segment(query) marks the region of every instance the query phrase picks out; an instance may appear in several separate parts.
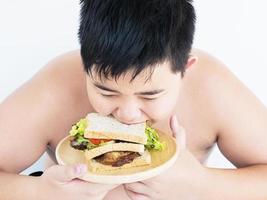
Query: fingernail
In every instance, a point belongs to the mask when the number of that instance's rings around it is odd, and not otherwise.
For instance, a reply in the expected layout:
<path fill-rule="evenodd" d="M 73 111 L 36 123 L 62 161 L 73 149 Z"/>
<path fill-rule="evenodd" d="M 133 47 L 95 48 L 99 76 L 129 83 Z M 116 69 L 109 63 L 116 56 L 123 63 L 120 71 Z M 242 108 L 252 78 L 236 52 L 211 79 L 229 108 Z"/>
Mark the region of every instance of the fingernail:
<path fill-rule="evenodd" d="M 83 174 L 87 172 L 87 165 L 83 164 L 80 166 L 81 175 L 82 174 Z"/>
<path fill-rule="evenodd" d="M 178 123 L 176 115 L 174 115 L 172 119 L 172 124 L 176 129 L 178 125 Z"/>
<path fill-rule="evenodd" d="M 75 169 L 76 174 L 81 175 L 79 174 L 84 174 L 87 170 L 87 166 L 83 164 L 80 164 L 76 166 Z"/>
<path fill-rule="evenodd" d="M 75 165 L 75 174 L 80 174 L 80 168 L 78 164 L 76 167 Z"/>

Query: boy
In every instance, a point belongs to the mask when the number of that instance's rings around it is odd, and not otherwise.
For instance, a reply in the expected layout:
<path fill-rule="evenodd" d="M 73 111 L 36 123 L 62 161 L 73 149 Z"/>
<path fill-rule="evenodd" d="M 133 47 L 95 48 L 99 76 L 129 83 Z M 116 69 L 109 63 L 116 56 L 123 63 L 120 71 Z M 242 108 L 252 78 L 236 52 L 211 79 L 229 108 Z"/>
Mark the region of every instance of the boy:
<path fill-rule="evenodd" d="M 0 199 L 80 199 L 109 199 L 206 199 L 266 199 L 267 173 L 267 143 L 264 139 L 267 128 L 267 110 L 227 69 L 223 64 L 202 51 L 191 49 L 193 40 L 195 16 L 194 9 L 189 0 L 86 0 L 82 2 L 79 36 L 82 50 L 67 53 L 54 59 L 29 81 L 2 102 L 0 106 L 0 158 Z M 48 168 L 41 177 L 33 177 L 16 175 L 29 166 L 46 151 L 54 158 L 54 150 L 59 141 L 68 134 L 71 125 L 90 112 L 98 112 L 105 115 L 112 115 L 118 120 L 127 124 L 137 123 L 149 120 L 158 128 L 176 137 L 181 150 L 175 165 L 162 174 L 145 181 L 121 185 L 108 185 L 85 182 L 77 179 L 87 171 L 85 165 L 65 166 L 54 165 Z M 216 141 L 223 154 L 238 168 L 233 170 L 211 169 L 203 165 L 212 147 Z"/>

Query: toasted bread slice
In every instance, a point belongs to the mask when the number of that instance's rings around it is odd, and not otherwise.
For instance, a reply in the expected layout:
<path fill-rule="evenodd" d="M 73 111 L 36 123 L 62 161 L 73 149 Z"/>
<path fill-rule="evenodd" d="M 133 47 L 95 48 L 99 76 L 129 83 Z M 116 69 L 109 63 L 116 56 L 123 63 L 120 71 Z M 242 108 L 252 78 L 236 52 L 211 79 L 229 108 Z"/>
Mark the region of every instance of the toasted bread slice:
<path fill-rule="evenodd" d="M 112 143 L 108 144 L 95 148 L 94 148 L 90 150 L 86 150 L 85 153 L 86 159 L 89 160 L 96 157 L 108 152 L 117 151 L 130 151 L 137 152 L 141 154 L 145 153 L 144 152 L 144 145 L 140 144 L 130 143 L 124 142 L 121 142 L 117 143 Z"/>
<path fill-rule="evenodd" d="M 85 131 L 84 136 L 86 138 L 108 139 L 120 140 L 138 143 L 142 144 L 146 144 L 147 140 L 147 137 L 145 133 L 146 124 L 144 123 L 137 124 L 133 124 L 129 125 L 121 123 L 114 118 L 109 116 L 101 116 L 100 114 L 96 113 L 89 113 L 86 118 L 88 121 L 88 126 Z"/>
<path fill-rule="evenodd" d="M 100 163 L 93 159 L 86 160 L 90 171 L 94 173 L 104 173 L 111 172 L 115 170 L 131 168 L 147 165 L 149 165 L 151 162 L 151 157 L 150 153 L 146 150 L 142 155 L 136 158 L 130 163 L 128 163 L 118 167 L 114 167 L 110 165 L 105 165 Z"/>

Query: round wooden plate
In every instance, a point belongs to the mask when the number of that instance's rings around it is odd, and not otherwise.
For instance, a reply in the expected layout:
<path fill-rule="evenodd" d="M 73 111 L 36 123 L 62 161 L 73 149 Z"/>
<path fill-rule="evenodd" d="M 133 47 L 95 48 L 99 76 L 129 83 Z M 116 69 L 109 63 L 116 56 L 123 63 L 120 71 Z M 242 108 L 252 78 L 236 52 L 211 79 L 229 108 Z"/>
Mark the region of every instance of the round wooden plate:
<path fill-rule="evenodd" d="M 164 150 L 160 151 L 150 151 L 151 157 L 151 164 L 149 165 L 131 168 L 115 170 L 115 172 L 110 172 L 98 174 L 88 171 L 88 173 L 80 178 L 83 180 L 96 183 L 113 184 L 119 184 L 135 182 L 144 180 L 155 176 L 161 173 L 166 170 L 174 164 L 177 158 L 178 153 L 178 149 L 174 138 L 158 130 L 157 131 L 159 134 L 161 142 L 165 142 L 165 146 Z M 59 164 L 64 165 L 76 164 L 81 163 L 87 163 L 83 151 L 73 149 L 70 145 L 70 136 L 67 136 L 58 143 L 56 150 L 56 158 Z"/>

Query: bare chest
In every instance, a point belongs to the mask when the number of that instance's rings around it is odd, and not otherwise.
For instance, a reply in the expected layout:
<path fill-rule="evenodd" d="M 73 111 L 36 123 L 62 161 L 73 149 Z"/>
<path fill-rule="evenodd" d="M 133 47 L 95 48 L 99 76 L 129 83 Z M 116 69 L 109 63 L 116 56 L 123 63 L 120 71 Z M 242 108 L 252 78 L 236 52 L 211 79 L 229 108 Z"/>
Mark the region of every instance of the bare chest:
<path fill-rule="evenodd" d="M 187 147 L 192 154 L 202 163 L 204 163 L 209 154 L 210 150 L 212 146 L 216 140 L 215 134 L 213 130 L 209 125 L 207 118 L 201 109 L 197 109 L 200 107 L 190 98 L 191 97 L 182 93 L 177 104 L 176 113 L 179 120 L 180 125 L 184 127 L 186 131 L 187 141 Z M 123 185 L 121 185 L 116 188 L 108 193 L 105 198 L 105 200 L 130 200 L 125 191 Z M 171 132 L 168 119 L 165 121 L 159 122 L 155 124 L 155 128 L 157 128 L 167 134 L 171 134 Z M 53 152 L 55 149 L 57 144 L 61 138 L 65 137 L 69 133 L 65 132 L 66 133 L 60 133 L 63 135 L 56 137 L 51 143 L 50 154 L 53 158 Z M 86 110 L 86 112 L 93 112 L 93 110 L 88 109 L 88 103 L 82 105 L 80 102 L 79 104 L 75 105 L 80 108 L 76 111 L 79 112 L 78 110 Z M 80 109 L 81 105 L 85 109 Z M 84 113 L 81 113 L 82 116 Z M 84 97 L 87 95 L 83 95 Z"/>

